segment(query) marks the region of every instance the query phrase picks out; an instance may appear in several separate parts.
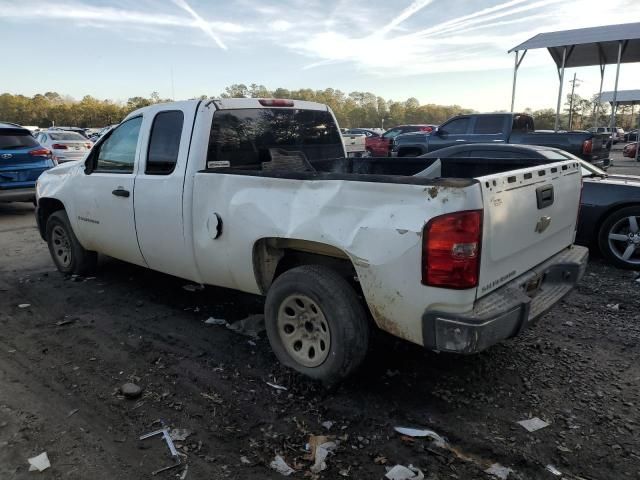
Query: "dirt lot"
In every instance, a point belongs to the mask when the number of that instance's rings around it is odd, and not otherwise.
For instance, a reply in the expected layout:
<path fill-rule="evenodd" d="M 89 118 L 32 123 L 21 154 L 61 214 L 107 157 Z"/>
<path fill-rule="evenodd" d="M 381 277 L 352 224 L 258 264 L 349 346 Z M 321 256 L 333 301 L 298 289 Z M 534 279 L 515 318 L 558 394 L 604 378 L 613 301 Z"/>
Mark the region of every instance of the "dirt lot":
<path fill-rule="evenodd" d="M 421 469 L 427 479 L 490 479 L 483 471 L 495 462 L 512 469 L 509 479 L 559 479 L 544 467 L 552 463 L 568 479 L 640 479 L 640 299 L 635 272 L 619 271 L 594 258 L 582 283 L 566 300 L 521 337 L 474 356 L 464 357 L 430 353 L 396 340 L 379 338 L 363 370 L 348 383 L 328 391 L 278 366 L 263 334 L 256 342 L 224 327 L 203 324 L 211 316 L 232 322 L 261 311 L 261 299 L 220 289 L 187 292 L 184 281 L 104 258 L 95 278 L 66 278 L 56 272 L 35 227 L 32 206 L 11 204 L 0 207 L 0 478 L 131 479 L 151 478 L 152 471 L 170 463 L 164 444 L 157 438 L 139 442 L 139 435 L 158 428 L 157 419 L 192 433 L 179 444 L 183 465 L 152 478 L 243 479 L 283 478 L 268 467 L 277 453 L 298 471 L 291 478 L 311 477 L 305 444 L 310 434 L 336 435 L 339 445 L 319 478 L 382 479 L 388 465 L 411 464 Z M 427 438 L 409 439 L 394 432 L 394 426 L 431 428 L 447 439 L 446 449 Z M 47 451 L 52 467 L 41 473 L 28 472 L 27 458 Z M 145 388 L 141 397 L 131 400 L 120 395 L 118 387 L 129 380 Z M 531 433 L 515 422 L 538 416 L 551 425 Z M 640 169 L 629 162 L 616 162 L 628 174 Z M 287 387 L 278 391 L 265 382 Z M 330 430 L 321 423 L 333 421 Z"/>

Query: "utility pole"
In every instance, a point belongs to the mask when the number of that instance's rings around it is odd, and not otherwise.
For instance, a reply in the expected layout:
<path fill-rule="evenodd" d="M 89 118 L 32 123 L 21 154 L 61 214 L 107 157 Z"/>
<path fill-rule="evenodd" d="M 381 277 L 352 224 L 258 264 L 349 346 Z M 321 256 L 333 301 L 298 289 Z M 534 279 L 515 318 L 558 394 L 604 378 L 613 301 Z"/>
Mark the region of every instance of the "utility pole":
<path fill-rule="evenodd" d="M 567 129 L 572 130 L 573 115 L 574 93 L 577 82 L 578 86 L 579 86 L 582 81 L 582 80 L 576 78 L 576 73 L 575 73 L 572 81 L 568 82 L 572 84 L 572 88 L 570 100 L 569 115 L 569 125 Z"/>

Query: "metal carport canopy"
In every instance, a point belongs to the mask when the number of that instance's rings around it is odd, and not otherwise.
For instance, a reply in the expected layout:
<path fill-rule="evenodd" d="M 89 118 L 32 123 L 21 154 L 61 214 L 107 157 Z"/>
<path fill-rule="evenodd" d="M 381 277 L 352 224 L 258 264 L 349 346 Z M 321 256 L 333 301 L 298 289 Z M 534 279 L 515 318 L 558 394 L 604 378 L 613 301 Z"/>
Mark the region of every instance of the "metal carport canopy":
<path fill-rule="evenodd" d="M 616 104 L 621 105 L 636 105 L 640 104 L 640 90 L 621 90 L 623 91 L 613 92 L 614 91 L 603 92 L 600 96 L 600 102 L 604 102 L 613 103 L 614 99 L 614 94 L 616 94 L 615 99 Z"/>
<path fill-rule="evenodd" d="M 514 106 L 517 71 L 526 53 L 530 49 L 546 48 L 557 65 L 560 83 L 558 98 L 555 129 L 557 130 L 560 110 L 565 67 L 600 66 L 601 76 L 600 95 L 602 91 L 602 84 L 604 76 L 605 64 L 617 64 L 617 69 L 613 101 L 615 105 L 620 63 L 640 63 L 640 22 L 633 23 L 613 25 L 545 33 L 538 34 L 508 51 L 516 53 L 513 83 L 511 112 Z M 612 109 L 611 123 L 613 127 L 615 113 Z"/>

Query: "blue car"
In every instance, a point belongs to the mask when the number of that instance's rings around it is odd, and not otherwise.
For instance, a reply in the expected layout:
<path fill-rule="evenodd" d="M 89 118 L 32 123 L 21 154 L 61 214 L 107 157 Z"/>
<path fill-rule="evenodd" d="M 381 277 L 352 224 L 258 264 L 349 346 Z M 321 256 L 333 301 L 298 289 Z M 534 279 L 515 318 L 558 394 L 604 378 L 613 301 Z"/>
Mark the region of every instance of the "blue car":
<path fill-rule="evenodd" d="M 49 150 L 43 147 L 34 139 L 29 130 L 13 123 L 0 123 L 0 202 L 31 202 L 35 200 L 35 182 L 42 172 L 51 168 L 55 165 Z"/>

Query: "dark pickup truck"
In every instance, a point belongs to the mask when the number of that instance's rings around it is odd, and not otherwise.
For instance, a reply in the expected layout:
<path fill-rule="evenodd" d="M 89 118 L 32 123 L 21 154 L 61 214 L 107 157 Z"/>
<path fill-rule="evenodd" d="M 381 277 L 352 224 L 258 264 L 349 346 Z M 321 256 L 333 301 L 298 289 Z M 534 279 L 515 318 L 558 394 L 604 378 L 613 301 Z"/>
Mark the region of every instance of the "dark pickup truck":
<path fill-rule="evenodd" d="M 417 156 L 450 146 L 473 143 L 489 143 L 537 145 L 561 149 L 602 168 L 607 168 L 610 164 L 609 153 L 602 135 L 585 131 L 556 132 L 552 131 L 535 131 L 533 118 L 529 115 L 510 113 L 492 113 L 462 115 L 451 118 L 432 132 L 428 133 L 420 132 L 399 135 L 394 138 L 391 155 L 400 157 Z"/>

